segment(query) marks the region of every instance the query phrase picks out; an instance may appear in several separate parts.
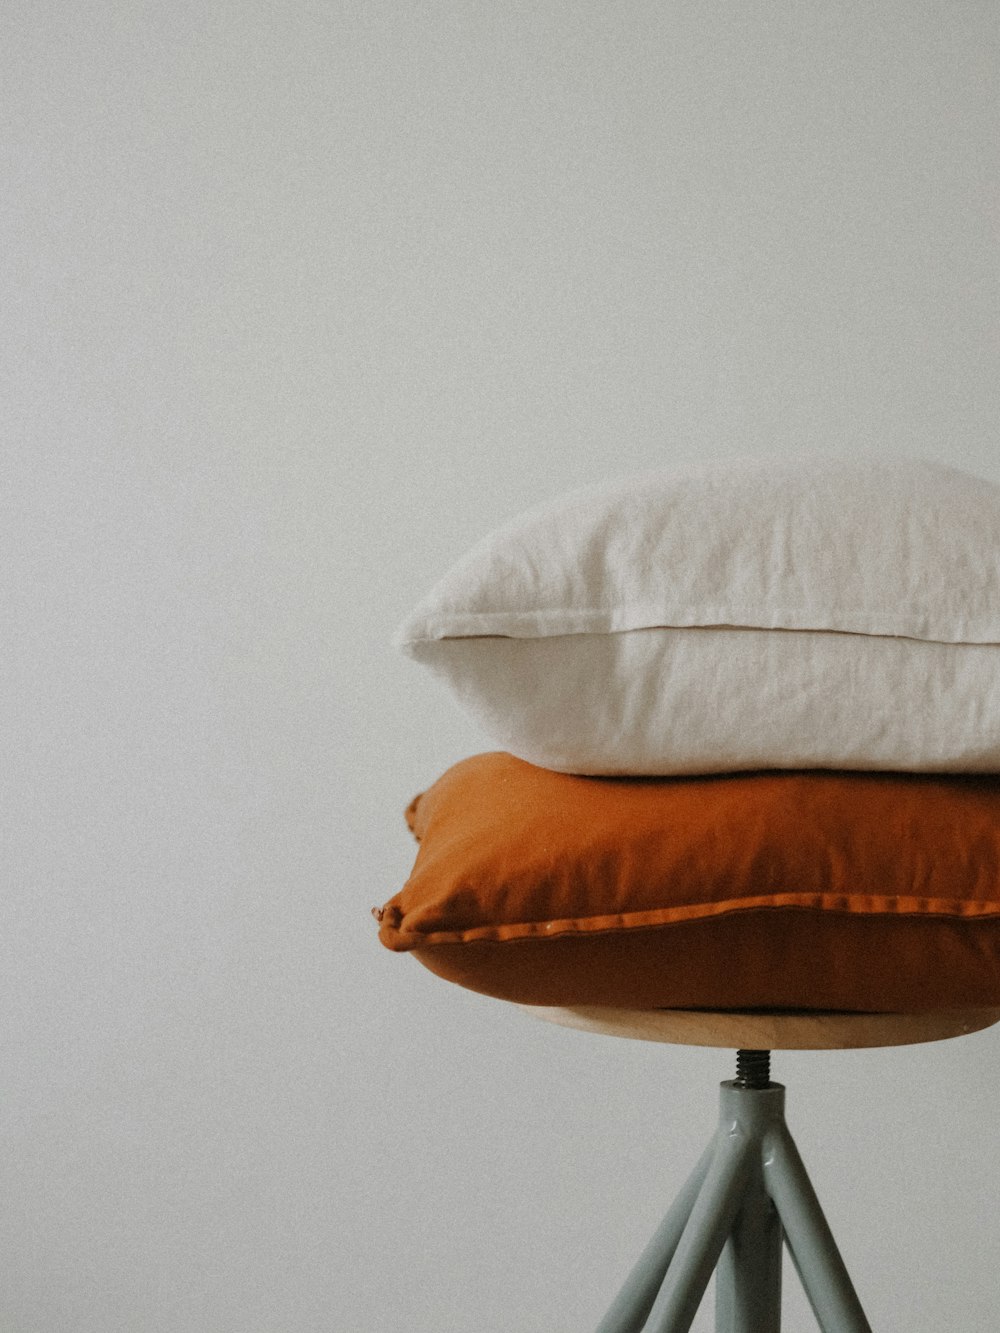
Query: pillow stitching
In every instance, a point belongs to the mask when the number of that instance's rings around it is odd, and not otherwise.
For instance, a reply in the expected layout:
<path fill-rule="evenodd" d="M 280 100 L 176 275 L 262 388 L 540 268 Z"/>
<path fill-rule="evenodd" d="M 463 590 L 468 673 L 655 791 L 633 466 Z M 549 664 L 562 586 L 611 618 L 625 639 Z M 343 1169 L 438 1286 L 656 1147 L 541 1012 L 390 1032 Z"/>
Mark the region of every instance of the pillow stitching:
<path fill-rule="evenodd" d="M 401 940 L 409 937 L 421 944 L 472 943 L 479 941 L 513 942 L 518 939 L 551 938 L 567 935 L 606 933 L 664 927 L 674 924 L 705 920 L 742 911 L 807 910 L 848 915 L 929 918 L 951 917 L 957 920 L 977 920 L 1000 916 L 1000 902 L 939 899 L 900 896 L 850 895 L 835 893 L 790 893 L 729 900 L 713 903 L 693 904 L 622 914 L 611 913 L 579 918 L 563 918 L 550 921 L 508 923 L 471 927 L 462 930 L 410 931 L 401 926 L 405 913 L 394 907 L 389 932 Z"/>

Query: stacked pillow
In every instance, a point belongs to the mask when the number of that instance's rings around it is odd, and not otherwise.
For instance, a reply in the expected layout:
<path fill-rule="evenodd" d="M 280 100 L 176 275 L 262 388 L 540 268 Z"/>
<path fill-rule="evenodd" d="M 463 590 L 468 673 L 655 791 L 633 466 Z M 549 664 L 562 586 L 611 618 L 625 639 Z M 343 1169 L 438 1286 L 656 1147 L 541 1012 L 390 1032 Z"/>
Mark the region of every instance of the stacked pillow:
<path fill-rule="evenodd" d="M 411 805 L 407 818 L 421 844 L 413 875 L 379 915 L 381 941 L 471 989 L 527 1003 L 650 1007 L 811 1008 L 875 1011 L 1000 1004 L 1000 669 L 1000 487 L 933 462 L 809 457 L 726 461 L 579 491 L 530 512 L 482 541 L 442 579 L 402 626 L 398 645 L 444 680 L 501 748 L 457 765 Z"/>

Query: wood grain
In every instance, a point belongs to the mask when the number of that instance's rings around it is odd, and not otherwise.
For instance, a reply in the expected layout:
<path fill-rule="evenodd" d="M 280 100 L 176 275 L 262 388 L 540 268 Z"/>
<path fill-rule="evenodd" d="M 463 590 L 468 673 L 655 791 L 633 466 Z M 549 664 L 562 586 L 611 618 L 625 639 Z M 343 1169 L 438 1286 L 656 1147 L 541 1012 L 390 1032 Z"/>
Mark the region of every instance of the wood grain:
<path fill-rule="evenodd" d="M 792 1011 L 639 1010 L 592 1006 L 570 1008 L 518 1005 L 525 1012 L 544 1021 L 611 1036 L 677 1044 L 738 1049 L 856 1049 L 913 1044 L 942 1040 L 978 1031 L 1000 1022 L 1000 1008 L 979 1008 L 898 1014 Z"/>

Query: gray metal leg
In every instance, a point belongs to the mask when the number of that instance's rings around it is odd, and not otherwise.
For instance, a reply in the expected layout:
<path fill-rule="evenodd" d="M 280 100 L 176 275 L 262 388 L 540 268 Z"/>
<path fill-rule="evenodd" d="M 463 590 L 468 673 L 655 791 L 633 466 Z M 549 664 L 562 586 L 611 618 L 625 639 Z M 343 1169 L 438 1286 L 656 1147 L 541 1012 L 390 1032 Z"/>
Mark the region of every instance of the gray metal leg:
<path fill-rule="evenodd" d="M 716 1333 L 780 1333 L 782 1237 L 787 1246 L 823 1333 L 872 1333 L 784 1119 L 784 1086 L 767 1082 L 765 1087 L 738 1080 L 721 1084 L 720 1123 L 715 1136 L 599 1326 L 596 1333 L 688 1333 L 717 1264 Z"/>
<path fill-rule="evenodd" d="M 643 1333 L 688 1333 L 738 1210 L 759 1146 L 745 1134 L 738 1124 L 727 1129 L 720 1125 L 710 1166 L 658 1295 L 650 1311 Z"/>
<path fill-rule="evenodd" d="M 709 1144 L 692 1173 L 624 1283 L 615 1300 L 598 1327 L 595 1333 L 641 1333 L 703 1183 L 715 1150 L 714 1138 Z"/>
<path fill-rule="evenodd" d="M 766 1187 L 778 1210 L 788 1247 L 804 1289 L 823 1333 L 872 1333 L 793 1140 L 784 1123 L 773 1125 L 765 1136 L 763 1158 Z"/>
<path fill-rule="evenodd" d="M 755 1154 L 752 1172 L 737 1215 L 717 1267 L 715 1288 L 716 1308 L 716 1333 L 780 1333 L 781 1319 L 782 1227 L 777 1211 L 765 1188 L 760 1154 Z"/>

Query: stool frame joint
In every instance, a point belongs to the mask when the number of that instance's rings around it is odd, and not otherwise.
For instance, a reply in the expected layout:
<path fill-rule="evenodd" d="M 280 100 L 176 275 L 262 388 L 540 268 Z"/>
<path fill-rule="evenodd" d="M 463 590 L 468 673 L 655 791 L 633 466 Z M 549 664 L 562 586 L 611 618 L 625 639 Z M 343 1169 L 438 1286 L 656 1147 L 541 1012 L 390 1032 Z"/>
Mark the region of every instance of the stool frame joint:
<path fill-rule="evenodd" d="M 782 1247 L 787 1248 L 822 1333 L 872 1333 L 784 1118 L 785 1087 L 771 1081 L 761 1052 L 752 1052 L 755 1060 L 742 1062 L 741 1078 L 720 1084 L 720 1117 L 716 1132 L 595 1333 L 688 1333 L 714 1271 L 716 1278 L 716 1333 L 780 1333 Z"/>

